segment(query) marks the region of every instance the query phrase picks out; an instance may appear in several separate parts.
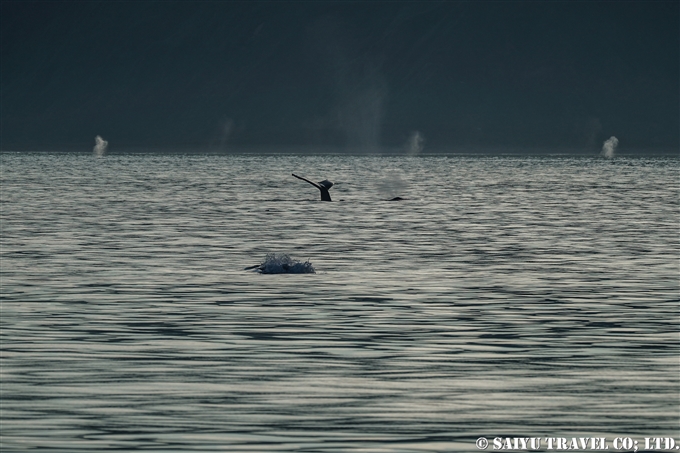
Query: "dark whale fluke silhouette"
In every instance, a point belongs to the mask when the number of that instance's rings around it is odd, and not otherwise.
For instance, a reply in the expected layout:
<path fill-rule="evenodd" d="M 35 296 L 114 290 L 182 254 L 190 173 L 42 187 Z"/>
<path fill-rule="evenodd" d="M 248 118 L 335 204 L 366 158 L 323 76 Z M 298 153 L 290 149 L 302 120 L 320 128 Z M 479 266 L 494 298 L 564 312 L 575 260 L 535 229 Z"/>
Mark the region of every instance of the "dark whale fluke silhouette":
<path fill-rule="evenodd" d="M 301 180 L 305 181 L 319 189 L 321 194 L 321 201 L 332 201 L 329 193 L 329 189 L 333 186 L 333 183 L 327 180 L 322 181 L 318 183 L 316 183 L 307 179 L 294 174 L 291 175 Z"/>

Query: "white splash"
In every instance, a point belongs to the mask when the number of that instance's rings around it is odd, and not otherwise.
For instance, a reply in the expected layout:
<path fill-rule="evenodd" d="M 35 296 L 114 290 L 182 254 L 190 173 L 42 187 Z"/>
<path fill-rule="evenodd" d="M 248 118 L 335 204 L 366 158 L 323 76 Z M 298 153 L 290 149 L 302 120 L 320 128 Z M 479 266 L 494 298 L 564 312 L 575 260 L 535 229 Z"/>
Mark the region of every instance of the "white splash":
<path fill-rule="evenodd" d="M 615 136 L 611 136 L 608 140 L 605 141 L 602 148 L 601 155 L 607 158 L 612 158 L 615 156 L 615 152 L 618 145 L 619 141 Z"/>
<path fill-rule="evenodd" d="M 302 262 L 292 259 L 288 254 L 281 254 L 269 253 L 262 264 L 245 268 L 246 271 L 251 269 L 264 274 L 271 274 L 292 273 L 296 274 L 315 273 L 315 270 L 310 261 Z"/>
<path fill-rule="evenodd" d="M 416 155 L 421 153 L 424 148 L 424 144 L 425 140 L 418 130 L 411 134 L 407 143 L 406 147 L 408 154 L 412 155 Z"/>
<path fill-rule="evenodd" d="M 108 145 L 108 141 L 104 140 L 101 136 L 97 135 L 95 138 L 96 143 L 93 149 L 93 153 L 97 156 L 103 156 L 105 152 Z"/>

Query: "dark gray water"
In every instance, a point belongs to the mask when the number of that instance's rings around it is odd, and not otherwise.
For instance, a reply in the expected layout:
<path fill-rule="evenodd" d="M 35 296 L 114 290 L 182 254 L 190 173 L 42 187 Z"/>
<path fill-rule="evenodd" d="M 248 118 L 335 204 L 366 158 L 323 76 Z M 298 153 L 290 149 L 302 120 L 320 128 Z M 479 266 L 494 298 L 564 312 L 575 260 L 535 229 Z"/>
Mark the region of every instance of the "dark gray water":
<path fill-rule="evenodd" d="M 679 437 L 680 341 L 678 330 L 679 272 L 679 160 L 675 158 L 363 157 L 323 156 L 114 155 L 2 153 L 2 388 L 1 427 L 2 451 L 70 451 L 143 450 L 371 452 L 477 451 L 473 443 L 479 436 L 566 437 Z M 317 274 L 263 275 L 244 270 L 272 252 L 312 261 Z M 333 203 L 320 203 L 318 190 L 290 176 L 293 171 L 316 180 L 331 179 Z M 408 198 L 400 202 L 383 201 L 397 195 Z"/>

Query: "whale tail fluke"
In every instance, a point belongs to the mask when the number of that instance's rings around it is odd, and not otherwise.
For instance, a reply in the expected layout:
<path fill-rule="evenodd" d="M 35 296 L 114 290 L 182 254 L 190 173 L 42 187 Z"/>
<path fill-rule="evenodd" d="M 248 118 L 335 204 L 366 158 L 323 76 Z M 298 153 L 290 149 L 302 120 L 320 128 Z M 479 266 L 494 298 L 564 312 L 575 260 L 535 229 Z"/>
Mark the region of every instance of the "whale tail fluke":
<path fill-rule="evenodd" d="M 293 174 L 291 175 L 310 184 L 314 186 L 321 191 L 321 201 L 332 201 L 330 195 L 328 191 L 333 185 L 332 181 L 326 180 L 317 183 L 303 177 Z"/>
<path fill-rule="evenodd" d="M 318 184 L 323 187 L 327 189 L 329 189 L 334 185 L 331 181 L 327 180 L 323 180 L 325 181 L 320 181 Z"/>

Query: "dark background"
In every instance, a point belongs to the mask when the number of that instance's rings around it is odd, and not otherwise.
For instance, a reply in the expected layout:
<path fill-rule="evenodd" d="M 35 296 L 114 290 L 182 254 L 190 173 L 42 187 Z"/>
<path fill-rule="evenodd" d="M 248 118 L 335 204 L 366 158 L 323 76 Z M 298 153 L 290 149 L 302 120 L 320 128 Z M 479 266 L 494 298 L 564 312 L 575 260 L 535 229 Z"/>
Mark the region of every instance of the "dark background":
<path fill-rule="evenodd" d="M 3 1 L 1 5 L 1 149 L 6 150 L 92 149 L 95 134 L 109 140 L 111 149 L 143 147 L 225 150 L 261 146 L 325 146 L 370 149 L 403 147 L 409 136 L 419 130 L 429 149 L 539 147 L 598 150 L 610 135 L 618 136 L 621 148 L 677 150 L 680 146 L 680 1 L 542 2 L 117 2 Z"/>

